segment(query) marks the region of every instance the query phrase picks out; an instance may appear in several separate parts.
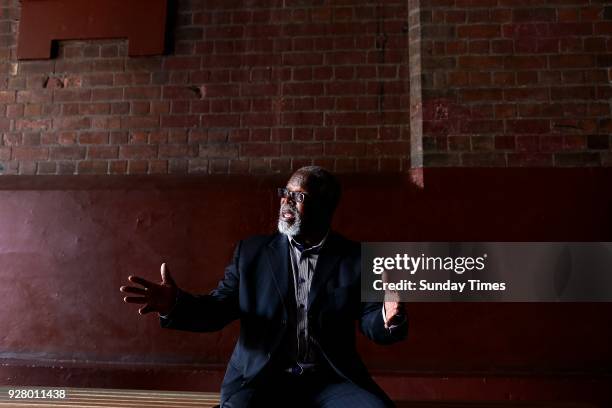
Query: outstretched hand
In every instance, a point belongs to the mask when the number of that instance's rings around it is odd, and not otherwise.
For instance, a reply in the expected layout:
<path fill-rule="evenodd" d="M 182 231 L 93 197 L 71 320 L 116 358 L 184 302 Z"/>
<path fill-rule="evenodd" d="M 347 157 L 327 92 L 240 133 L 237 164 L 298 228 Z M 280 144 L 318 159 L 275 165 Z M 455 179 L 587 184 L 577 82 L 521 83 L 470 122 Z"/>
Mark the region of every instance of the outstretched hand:
<path fill-rule="evenodd" d="M 385 328 L 396 325 L 402 322 L 405 318 L 405 306 L 403 302 L 400 302 L 400 296 L 398 291 L 392 290 L 385 290 L 384 299 Z M 387 283 L 390 281 L 389 276 L 386 270 L 382 275 L 383 282 Z"/>
<path fill-rule="evenodd" d="M 391 326 L 398 324 L 405 318 L 405 308 L 404 303 L 396 301 L 387 301 L 384 303 L 385 309 L 385 316 L 386 320 L 385 327 L 388 328 Z"/>
<path fill-rule="evenodd" d="M 124 302 L 128 303 L 145 304 L 137 311 L 142 315 L 155 311 L 161 314 L 168 314 L 172 309 L 175 303 L 178 288 L 165 263 L 161 264 L 161 283 L 152 282 L 137 276 L 129 276 L 128 280 L 143 287 L 129 286 L 121 286 L 120 291 L 126 293 L 138 295 L 139 296 L 127 296 L 123 298 Z"/>

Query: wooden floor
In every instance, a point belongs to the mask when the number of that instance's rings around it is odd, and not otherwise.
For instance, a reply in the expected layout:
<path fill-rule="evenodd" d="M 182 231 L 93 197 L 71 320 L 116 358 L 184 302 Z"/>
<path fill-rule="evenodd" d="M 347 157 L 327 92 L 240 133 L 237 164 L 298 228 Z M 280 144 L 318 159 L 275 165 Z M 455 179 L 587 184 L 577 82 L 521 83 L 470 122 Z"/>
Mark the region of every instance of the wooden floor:
<path fill-rule="evenodd" d="M 219 404 L 219 393 L 182 392 L 149 391 L 143 390 L 101 389 L 79 388 L 63 388 L 66 392 L 66 399 L 34 399 L 18 400 L 9 398 L 9 390 L 15 388 L 0 387 L 0 407 L 4 408 L 13 407 L 65 407 L 102 408 L 106 407 L 121 408 L 157 408 L 161 407 L 176 408 L 213 407 Z M 52 389 L 56 390 L 59 388 L 52 388 L 38 387 L 37 390 L 47 390 Z"/>
<path fill-rule="evenodd" d="M 173 408 L 202 408 L 213 407 L 218 404 L 219 394 L 215 393 L 157 391 L 112 389 L 70 388 L 63 388 L 66 392 L 66 399 L 13 399 L 9 397 L 9 391 L 16 388 L 0 387 L 0 408 L 17 407 L 46 407 L 121 408 L 158 408 L 162 407 Z M 430 401 L 426 402 L 397 402 L 397 408 L 547 408 L 600 408 L 593 405 L 586 404 L 560 403 L 501 402 L 447 402 Z M 58 388 L 37 387 L 36 390 L 58 390 Z"/>

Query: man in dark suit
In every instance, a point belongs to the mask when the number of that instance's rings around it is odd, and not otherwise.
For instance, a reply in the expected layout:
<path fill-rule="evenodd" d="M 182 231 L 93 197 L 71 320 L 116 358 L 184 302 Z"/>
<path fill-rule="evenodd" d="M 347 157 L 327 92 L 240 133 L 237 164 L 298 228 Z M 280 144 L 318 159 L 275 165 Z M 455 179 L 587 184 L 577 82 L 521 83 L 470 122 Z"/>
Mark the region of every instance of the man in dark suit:
<path fill-rule="evenodd" d="M 156 310 L 159 314 L 161 327 L 202 332 L 218 331 L 235 319 L 240 319 L 240 336 L 230 359 L 221 390 L 221 407 L 383 407 L 394 405 L 384 392 L 371 378 L 356 351 L 354 322 L 358 320 L 360 329 L 367 337 L 380 344 L 394 343 L 406 338 L 408 325 L 402 304 L 397 302 L 374 303 L 360 301 L 360 245 L 330 231 L 331 220 L 340 196 L 340 186 L 333 175 L 316 165 L 300 169 L 292 175 L 285 188 L 279 188 L 280 206 L 277 234 L 270 236 L 255 236 L 238 243 L 231 262 L 217 288 L 207 295 L 192 295 L 178 288 L 164 263 L 161 268 L 162 282 L 158 284 L 131 275 L 128 280 L 144 287 L 123 286 L 120 291 L 137 295 L 124 298 L 125 302 L 145 304 L 139 311 L 142 315 Z"/>

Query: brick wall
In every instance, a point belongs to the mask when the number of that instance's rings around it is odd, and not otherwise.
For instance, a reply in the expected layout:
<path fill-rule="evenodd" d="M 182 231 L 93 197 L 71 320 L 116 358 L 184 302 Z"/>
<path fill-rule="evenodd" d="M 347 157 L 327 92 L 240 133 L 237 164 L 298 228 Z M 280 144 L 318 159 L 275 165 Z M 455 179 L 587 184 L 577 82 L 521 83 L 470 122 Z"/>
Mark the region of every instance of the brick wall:
<path fill-rule="evenodd" d="M 229 1 L 179 0 L 169 3 L 173 13 L 171 51 L 164 57 L 128 58 L 126 41 L 61 41 L 57 57 L 46 61 L 17 61 L 14 54 L 20 15 L 19 0 L 3 0 L 0 19 L 0 164 L 3 174 L 286 173 L 307 163 L 321 164 L 338 172 L 401 172 L 418 166 L 611 166 L 612 5 L 600 0 L 287 0 Z"/>
<path fill-rule="evenodd" d="M 422 59 L 420 66 L 410 66 L 420 76 L 422 89 L 422 128 L 423 161 L 426 166 L 606 166 L 612 165 L 611 144 L 612 124 L 610 107 L 612 92 L 612 3 L 600 0 L 420 0 L 418 5 Z"/>
<path fill-rule="evenodd" d="M 169 3 L 173 17 L 171 51 L 164 57 L 128 58 L 126 41 L 61 41 L 56 59 L 41 61 L 16 61 L 15 56 L 20 10 L 18 0 L 4 1 L 0 26 L 0 130 L 2 134 L 0 161 L 4 174 L 265 173 L 288 172 L 305 164 L 318 163 L 340 172 L 400 171 L 408 167 L 409 133 L 407 2 L 403 1 L 299 1 L 213 1 L 181 0 Z"/>

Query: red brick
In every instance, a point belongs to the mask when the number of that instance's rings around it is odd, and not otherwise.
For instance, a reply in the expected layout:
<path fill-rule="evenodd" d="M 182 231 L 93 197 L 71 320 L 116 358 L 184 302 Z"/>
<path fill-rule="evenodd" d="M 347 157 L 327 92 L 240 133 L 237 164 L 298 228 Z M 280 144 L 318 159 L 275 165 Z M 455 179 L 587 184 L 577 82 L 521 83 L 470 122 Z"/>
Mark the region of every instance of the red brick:
<path fill-rule="evenodd" d="M 530 69 L 540 69 L 545 68 L 547 64 L 546 57 L 540 56 L 508 56 L 504 58 L 504 67 L 507 69 L 517 70 Z"/>
<path fill-rule="evenodd" d="M 503 37 L 510 37 L 519 38 L 524 37 L 539 38 L 549 36 L 549 25 L 544 23 L 520 23 L 516 24 L 507 24 L 503 25 Z"/>
<path fill-rule="evenodd" d="M 86 102 L 91 100 L 92 91 L 84 89 L 55 89 L 53 92 L 53 98 L 54 102 Z"/>
<path fill-rule="evenodd" d="M 202 96 L 202 91 L 199 87 L 191 86 L 164 86 L 163 89 L 163 99 L 200 99 Z"/>
<path fill-rule="evenodd" d="M 195 115 L 163 115 L 161 119 L 161 127 L 171 127 L 180 128 L 191 127 L 195 127 L 199 126 L 200 122 L 200 117 Z"/>
<path fill-rule="evenodd" d="M 79 134 L 78 139 L 79 144 L 107 144 L 109 141 L 109 133 L 102 131 L 100 132 L 83 132 Z"/>
<path fill-rule="evenodd" d="M 324 87 L 322 83 L 310 82 L 312 83 L 294 83 L 284 84 L 282 92 L 283 95 L 295 95 L 299 96 L 310 95 L 322 95 L 324 92 Z"/>
<path fill-rule="evenodd" d="M 197 159 L 190 159 L 188 162 L 188 167 L 187 172 L 191 174 L 208 173 L 209 171 L 209 160 L 207 159 L 195 158 Z"/>
<path fill-rule="evenodd" d="M 249 127 L 265 127 L 274 126 L 277 122 L 278 115 L 274 114 L 262 113 L 247 113 L 242 115 L 242 125 Z"/>
<path fill-rule="evenodd" d="M 410 150 L 410 142 L 400 142 L 390 141 L 388 142 L 382 142 L 370 143 L 366 145 L 368 155 L 373 156 L 400 156 L 404 155 L 409 154 Z"/>
<path fill-rule="evenodd" d="M 197 155 L 197 146 L 181 144 L 181 145 L 170 144 L 168 145 L 160 145 L 158 155 L 161 158 L 178 158 L 193 157 Z"/>
<path fill-rule="evenodd" d="M 500 25 L 494 24 L 487 25 L 485 24 L 480 25 L 478 24 L 474 24 L 472 25 L 467 25 L 459 26 L 457 30 L 457 36 L 461 38 L 462 37 L 475 38 L 486 38 L 499 37 L 501 33 Z"/>
<path fill-rule="evenodd" d="M 240 124 L 240 114 L 219 114 L 215 115 L 211 114 L 202 115 L 201 120 L 201 127 L 238 127 Z"/>
<path fill-rule="evenodd" d="M 558 166 L 563 167 L 567 166 L 572 167 L 597 166 L 601 166 L 601 157 L 598 153 L 580 152 L 574 153 L 555 153 L 554 155 L 555 165 Z"/>
<path fill-rule="evenodd" d="M 53 118 L 53 129 L 67 130 L 84 129 L 91 127 L 91 122 L 89 118 L 85 117 L 65 117 L 61 118 Z"/>
<path fill-rule="evenodd" d="M 91 97 L 93 101 L 108 101 L 119 100 L 123 99 L 123 95 L 124 91 L 122 88 L 98 88 L 92 90 L 92 95 Z"/>
<path fill-rule="evenodd" d="M 496 136 L 494 139 L 494 148 L 497 150 L 514 150 L 516 145 L 516 137 L 514 136 L 502 135 L 500 136 Z"/>
<path fill-rule="evenodd" d="M 465 89 L 460 92 L 461 98 L 464 102 L 485 101 L 494 101 L 501 100 L 504 92 L 500 89 Z"/>
<path fill-rule="evenodd" d="M 595 93 L 595 89 L 592 87 L 552 87 L 551 90 L 551 100 L 572 100 L 583 99 L 585 100 L 594 99 Z"/>
<path fill-rule="evenodd" d="M 173 70 L 196 70 L 200 68 L 201 62 L 201 57 L 169 57 L 164 60 L 163 67 L 164 69 L 172 71 Z M 212 38 L 211 36 L 207 38 Z"/>
<path fill-rule="evenodd" d="M 16 91 L 0 91 L 0 103 L 5 104 L 12 103 L 16 101 Z"/>
<path fill-rule="evenodd" d="M 26 161 L 39 160 L 44 160 L 48 159 L 49 155 L 49 149 L 46 147 L 29 147 L 15 146 L 12 148 L 13 156 L 14 160 Z"/>
<path fill-rule="evenodd" d="M 503 121 L 495 120 L 463 120 L 460 125 L 460 129 L 461 133 L 494 133 L 503 131 Z"/>
<path fill-rule="evenodd" d="M 16 98 L 17 103 L 44 103 L 52 101 L 52 90 L 21 90 L 17 91 Z"/>
<path fill-rule="evenodd" d="M 293 113 L 283 113 L 281 122 L 283 126 L 322 126 L 324 119 L 323 113 L 319 112 L 297 112 Z"/>
<path fill-rule="evenodd" d="M 161 87 L 129 87 L 125 89 L 125 99 L 145 99 L 149 100 L 154 99 L 159 99 L 161 95 Z"/>
<path fill-rule="evenodd" d="M 15 130 L 20 131 L 36 131 L 47 130 L 52 127 L 52 119 L 19 119 L 15 121 Z"/>
<path fill-rule="evenodd" d="M 612 23 L 611 21 L 607 21 L 605 22 L 598 22 L 594 23 L 594 29 L 593 34 L 598 35 L 612 35 Z"/>
<path fill-rule="evenodd" d="M 147 101 L 143 101 L 141 102 L 131 102 L 130 105 L 130 111 L 132 115 L 146 115 L 150 113 L 150 103 Z"/>
<path fill-rule="evenodd" d="M 89 146 L 87 149 L 87 159 L 114 159 L 118 157 L 118 152 L 119 148 L 116 146 Z"/>
<path fill-rule="evenodd" d="M 516 79 L 517 85 L 522 86 L 533 84 L 538 84 L 539 82 L 539 77 L 538 72 L 534 71 L 518 71 L 516 74 Z"/>
<path fill-rule="evenodd" d="M 144 159 L 153 158 L 157 157 L 157 146 L 147 145 L 124 145 L 120 147 L 119 154 L 119 158 L 126 159 Z"/>
<path fill-rule="evenodd" d="M 82 161 L 78 162 L 77 170 L 78 174 L 108 174 L 108 161 L 95 160 L 87 161 Z"/>
<path fill-rule="evenodd" d="M 216 158 L 234 158 L 238 156 L 238 145 L 234 144 L 218 143 L 208 143 L 210 144 L 200 145 L 199 148 L 199 157 Z"/>
<path fill-rule="evenodd" d="M 34 161 L 20 161 L 19 164 L 19 174 L 24 175 L 32 175 L 36 174 L 37 168 L 37 163 Z"/>
<path fill-rule="evenodd" d="M 366 153 L 366 145 L 361 143 L 341 142 L 325 142 L 325 155 L 330 156 L 364 156 Z"/>
<path fill-rule="evenodd" d="M 546 21 L 555 21 L 556 17 L 556 10 L 553 8 L 535 8 L 530 7 L 525 9 L 514 9 L 512 12 L 512 22 L 523 22 Z"/>
<path fill-rule="evenodd" d="M 59 147 L 51 147 L 49 151 L 49 158 L 52 160 L 72 160 L 81 159 L 85 158 L 86 151 L 86 147 L 74 146 L 61 146 Z"/>
<path fill-rule="evenodd" d="M 151 160 L 149 163 L 149 174 L 164 174 L 168 173 L 168 161 L 166 160 Z"/>
<path fill-rule="evenodd" d="M 6 115 L 9 119 L 10 118 L 20 117 L 24 115 L 24 105 L 22 104 L 14 104 L 12 105 L 7 105 Z"/>
<path fill-rule="evenodd" d="M 458 67 L 465 69 L 493 69 L 502 68 L 504 65 L 504 58 L 497 56 L 462 56 L 458 58 Z"/>
<path fill-rule="evenodd" d="M 158 128 L 160 124 L 160 118 L 157 116 L 135 116 L 133 117 L 122 117 L 120 127 L 123 129 L 154 128 Z"/>
<path fill-rule="evenodd" d="M 315 156 L 321 156 L 323 153 L 323 144 L 318 142 L 297 142 L 295 143 L 282 143 L 281 155 L 285 156 L 297 157 L 304 156 L 310 157 Z"/>
<path fill-rule="evenodd" d="M 241 86 L 240 91 L 242 96 L 273 96 L 278 95 L 279 90 L 279 86 L 275 84 L 246 84 Z"/>
<path fill-rule="evenodd" d="M 251 157 L 274 156 L 280 156 L 280 145 L 272 143 L 244 143 L 240 145 L 240 157 Z"/>
<path fill-rule="evenodd" d="M 37 174 L 55 174 L 57 170 L 57 164 L 54 162 L 38 162 L 37 165 Z"/>
<path fill-rule="evenodd" d="M 561 22 L 571 22 L 578 21 L 579 19 L 579 10 L 575 8 L 571 8 L 567 9 L 565 8 L 562 8 L 558 9 L 558 21 Z"/>
<path fill-rule="evenodd" d="M 10 147 L 0 147 L 0 161 L 6 161 L 10 160 L 11 156 L 11 151 L 12 151 Z"/>
<path fill-rule="evenodd" d="M 508 153 L 508 167 L 549 167 L 553 165 L 553 155 L 548 153 L 536 153 L 531 152 L 527 153 Z"/>
<path fill-rule="evenodd" d="M 30 133 L 28 132 L 23 134 L 23 136 L 22 141 L 24 146 L 36 146 L 41 145 L 41 134 L 39 133 Z"/>
<path fill-rule="evenodd" d="M 90 103 L 88 104 L 79 104 L 78 106 L 79 110 L 79 114 L 84 115 L 110 114 L 111 112 L 110 108 L 110 104 L 106 103 Z"/>
<path fill-rule="evenodd" d="M 549 36 L 554 37 L 576 36 L 580 36 L 589 35 L 593 34 L 593 24 L 589 23 L 550 23 L 549 26 Z"/>
<path fill-rule="evenodd" d="M 119 160 L 119 161 L 114 160 L 109 163 L 109 173 L 112 174 L 126 174 L 127 172 L 127 161 L 123 160 Z"/>
<path fill-rule="evenodd" d="M 149 166 L 149 162 L 145 160 L 129 160 L 128 163 L 128 168 L 127 170 L 128 174 L 145 174 L 148 172 Z"/>
<path fill-rule="evenodd" d="M 504 89 L 504 100 L 509 101 L 547 101 L 549 96 L 549 90 L 546 88 L 513 88 L 509 89 Z"/>
<path fill-rule="evenodd" d="M 519 119 L 515 120 L 508 120 L 507 123 L 508 131 L 521 134 L 524 133 L 546 133 L 551 130 L 550 121 L 546 120 Z"/>
<path fill-rule="evenodd" d="M 563 68 L 585 68 L 592 67 L 596 66 L 596 57 L 593 55 L 553 55 L 549 56 L 550 68 L 556 69 Z"/>

